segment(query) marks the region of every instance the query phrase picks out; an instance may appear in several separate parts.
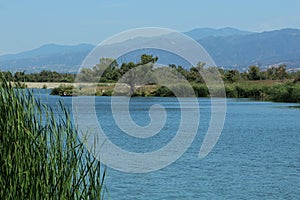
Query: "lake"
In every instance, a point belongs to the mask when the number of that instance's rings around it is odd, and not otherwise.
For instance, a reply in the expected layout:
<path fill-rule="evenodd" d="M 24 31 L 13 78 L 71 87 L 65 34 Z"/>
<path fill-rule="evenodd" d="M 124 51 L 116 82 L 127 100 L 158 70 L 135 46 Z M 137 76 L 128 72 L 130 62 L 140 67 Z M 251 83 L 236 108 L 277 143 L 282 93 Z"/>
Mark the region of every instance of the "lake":
<path fill-rule="evenodd" d="M 211 152 L 204 158 L 200 160 L 198 153 L 209 125 L 211 104 L 209 98 L 198 98 L 201 118 L 197 134 L 191 145 L 180 158 L 168 166 L 160 170 L 147 173 L 128 173 L 108 168 L 106 183 L 109 193 L 109 199 L 117 200 L 126 199 L 300 199 L 300 113 L 299 104 L 260 102 L 247 99 L 227 99 L 227 112 L 223 131 L 217 143 Z M 154 151 L 166 145 L 175 135 L 179 125 L 181 113 L 179 104 L 176 98 L 161 98 L 155 97 L 131 98 L 129 107 L 132 119 L 139 125 L 144 126 L 150 122 L 148 112 L 151 105 L 158 104 L 165 108 L 167 115 L 166 123 L 161 132 L 154 136 L 146 139 L 132 137 L 127 135 L 115 124 L 110 107 L 110 97 L 95 97 L 97 119 L 110 140 L 114 143 L 126 150 L 136 152 L 145 152 Z M 47 90 L 35 90 L 44 102 L 54 107 L 60 99 L 67 105 L 71 107 L 72 97 L 49 96 Z"/>

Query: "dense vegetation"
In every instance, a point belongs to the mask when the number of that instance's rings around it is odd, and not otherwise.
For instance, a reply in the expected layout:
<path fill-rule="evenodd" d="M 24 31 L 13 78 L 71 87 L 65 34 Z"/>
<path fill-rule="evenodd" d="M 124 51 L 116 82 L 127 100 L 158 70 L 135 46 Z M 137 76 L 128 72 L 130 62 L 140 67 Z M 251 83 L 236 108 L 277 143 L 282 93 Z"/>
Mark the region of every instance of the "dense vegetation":
<path fill-rule="evenodd" d="M 38 73 L 26 74 L 25 71 L 21 72 L 15 72 L 13 75 L 12 73 L 8 71 L 2 72 L 2 73 L 7 81 L 24 82 L 74 82 L 75 76 L 75 74 L 65 74 L 67 73 L 62 74 L 54 71 L 44 70 Z"/>
<path fill-rule="evenodd" d="M 100 63 L 96 65 L 92 68 L 83 68 L 77 78 L 82 81 L 97 82 L 116 82 L 128 72 L 133 69 L 146 64 L 151 64 L 148 68 L 144 68 L 144 71 L 155 71 L 160 69 L 154 68 L 153 69 L 153 65 L 159 58 L 144 54 L 141 56 L 141 60 L 137 63 L 130 62 L 128 63 L 123 63 L 119 66 L 116 60 L 108 58 L 101 58 Z M 221 68 L 218 68 L 211 66 L 205 69 L 209 71 L 216 69 L 218 70 L 220 74 L 222 79 L 227 83 L 231 83 L 244 81 L 273 80 L 282 80 L 292 79 L 299 82 L 300 80 L 300 71 L 296 72 L 288 72 L 286 65 L 283 64 L 278 66 L 273 66 L 264 71 L 260 70 L 259 66 L 250 66 L 248 70 L 244 72 L 241 72 L 237 70 L 225 70 Z M 191 67 L 190 69 L 186 69 L 181 66 L 178 66 L 174 64 L 169 64 L 168 68 L 175 69 L 179 73 L 185 77 L 189 82 L 194 83 L 204 83 L 203 79 L 199 73 L 199 71 L 204 69 L 205 63 L 200 62 L 195 66 Z M 143 72 L 144 74 L 147 72 Z"/>
<path fill-rule="evenodd" d="M 74 94 L 73 93 L 74 87 L 71 85 L 69 85 L 61 84 L 59 87 L 52 89 L 51 94 L 56 95 L 66 96 L 70 96 Z"/>
<path fill-rule="evenodd" d="M 102 169 L 100 162 L 90 155 L 89 150 L 85 148 L 83 143 L 79 141 L 77 131 L 72 124 L 68 110 L 61 103 L 58 109 L 59 115 L 55 114 L 49 106 L 43 105 L 29 90 L 24 90 L 16 89 L 9 83 L 5 79 L 1 78 L 0 91 L 0 165 L 0 199 L 103 199 L 105 189 L 104 188 L 105 169 Z"/>
<path fill-rule="evenodd" d="M 159 59 L 150 55 L 143 54 L 139 62 L 135 63 L 133 62 L 123 63 L 119 65 L 116 60 L 108 58 L 101 58 L 100 63 L 91 68 L 83 68 L 77 76 L 77 82 L 93 82 L 98 85 L 93 95 L 101 95 L 108 96 L 114 94 L 118 94 L 134 96 L 174 96 L 172 90 L 176 90 L 182 91 L 181 96 L 186 96 L 183 82 L 185 78 L 193 87 L 196 96 L 201 97 L 209 96 L 209 92 L 199 71 L 211 71 L 218 70 L 224 83 L 227 97 L 246 98 L 254 98 L 260 100 L 265 100 L 289 102 L 300 102 L 299 98 L 300 71 L 288 71 L 286 65 L 273 66 L 263 71 L 257 66 L 250 66 L 248 70 L 243 72 L 236 70 L 225 70 L 221 68 L 211 67 L 205 67 L 205 63 L 200 62 L 195 66 L 188 69 L 172 64 L 166 67 L 154 68 L 154 64 Z M 60 74 L 56 72 L 42 71 L 41 73 L 33 74 L 26 74 L 23 72 L 18 72 L 13 75 L 9 72 L 3 73 L 8 80 L 20 81 L 24 81 L 73 82 L 76 75 L 68 74 Z M 70 95 L 74 92 L 73 87 L 62 85 L 53 90 L 51 94 L 61 95 L 65 94 Z M 122 82 L 129 86 L 129 90 L 122 89 L 124 91 L 116 93 L 111 85 L 117 82 Z M 172 78 L 178 79 L 176 83 L 169 87 L 156 85 L 157 80 L 164 80 L 167 84 Z M 79 94 L 90 94 L 82 87 L 75 91 Z M 110 85 L 105 88 L 105 84 Z M 100 83 L 104 85 L 99 86 Z"/>
<path fill-rule="evenodd" d="M 296 72 L 288 72 L 286 65 L 273 66 L 264 71 L 260 70 L 259 66 L 250 66 L 248 70 L 244 72 L 236 70 L 224 70 L 220 68 L 212 67 L 204 68 L 205 64 L 200 62 L 195 66 L 188 69 L 172 64 L 167 67 L 153 68 L 154 64 L 158 58 L 150 55 L 142 55 L 141 60 L 137 63 L 130 62 L 128 63 L 123 63 L 120 67 L 115 60 L 104 58 L 100 59 L 100 63 L 96 65 L 91 69 L 83 69 L 77 78 L 81 81 L 98 82 L 106 83 L 104 82 L 114 83 L 118 81 L 125 83 L 130 86 L 130 92 L 126 95 L 137 96 L 175 96 L 172 91 L 180 91 L 178 96 L 189 96 L 184 92 L 188 90 L 181 80 L 185 79 L 191 84 L 196 96 L 201 97 L 205 97 L 209 96 L 209 92 L 202 77 L 199 72 L 202 71 L 211 71 L 218 70 L 225 84 L 226 96 L 233 98 L 254 98 L 258 100 L 264 100 L 286 102 L 300 102 L 300 71 Z M 157 79 L 161 80 L 163 79 L 168 82 L 170 77 L 178 79 L 178 81 L 169 87 L 161 86 L 151 87 L 151 83 L 155 83 Z M 144 67 L 139 71 L 133 69 L 146 64 L 147 62 L 148 66 Z M 148 83 L 148 86 L 144 86 L 138 87 L 143 81 Z M 162 70 L 162 68 L 168 68 L 174 70 L 171 73 L 170 70 Z M 139 77 L 145 77 L 145 80 L 139 80 Z M 95 94 L 102 95 L 100 91 Z M 173 72 L 175 70 L 177 74 Z M 103 70 L 106 66 L 107 68 Z"/>

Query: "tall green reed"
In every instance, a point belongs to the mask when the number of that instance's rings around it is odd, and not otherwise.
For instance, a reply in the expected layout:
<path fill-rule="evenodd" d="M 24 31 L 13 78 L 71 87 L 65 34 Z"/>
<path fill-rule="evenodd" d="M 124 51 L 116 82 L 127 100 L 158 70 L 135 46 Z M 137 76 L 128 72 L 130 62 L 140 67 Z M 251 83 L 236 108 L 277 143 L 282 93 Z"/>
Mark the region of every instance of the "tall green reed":
<path fill-rule="evenodd" d="M 35 98 L 32 92 L 13 88 L 12 84 L 0 77 L 0 199 L 103 199 L 106 190 L 104 182 L 106 174 L 106 170 L 89 152 L 78 138 L 78 130 L 74 127 L 68 110 L 61 104 L 59 105 L 61 115 L 57 116 L 49 106 L 41 104 L 40 100 Z"/>

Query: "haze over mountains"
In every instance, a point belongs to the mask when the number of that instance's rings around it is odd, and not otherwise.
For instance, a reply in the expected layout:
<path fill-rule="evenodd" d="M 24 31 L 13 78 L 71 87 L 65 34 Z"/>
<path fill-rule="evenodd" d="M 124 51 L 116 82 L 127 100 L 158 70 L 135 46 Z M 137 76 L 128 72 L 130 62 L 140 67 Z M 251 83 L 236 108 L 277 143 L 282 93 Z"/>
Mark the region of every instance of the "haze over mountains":
<path fill-rule="evenodd" d="M 195 40 L 199 40 L 208 37 L 223 37 L 237 35 L 247 35 L 253 33 L 253 32 L 239 30 L 234 28 L 233 28 L 228 27 L 219 29 L 209 28 L 197 28 L 187 32 L 185 32 L 183 33 L 187 35 Z"/>
<path fill-rule="evenodd" d="M 268 66 L 271 65 L 284 63 L 291 68 L 296 68 L 300 67 L 300 29 L 281 29 L 283 30 L 278 30 L 259 33 L 254 33 L 242 35 L 234 35 L 223 37 L 208 37 L 198 40 L 199 43 L 203 45 L 213 58 L 217 65 L 228 67 L 246 67 L 250 65 Z"/>
<path fill-rule="evenodd" d="M 254 32 L 243 31 L 231 28 L 214 29 L 208 28 L 199 28 L 184 33 L 194 39 L 202 45 L 214 60 L 218 67 L 244 69 L 252 65 L 258 65 L 264 67 L 279 64 L 285 64 L 290 68 L 300 68 L 300 29 L 284 29 L 258 33 Z M 88 54 L 95 46 L 91 44 L 83 44 L 71 46 L 51 44 L 47 44 L 35 49 L 16 54 L 0 55 L 0 70 L 5 71 L 26 71 L 26 73 L 37 72 L 43 70 L 52 70 L 60 72 L 69 72 L 76 73 L 81 63 Z M 158 54 L 159 60 L 165 63 L 184 65 L 180 59 L 176 58 L 172 55 L 164 52 L 151 51 L 147 50 L 154 55 Z M 126 42 L 117 45 L 126 45 Z M 110 48 L 118 48 L 113 46 Z"/>

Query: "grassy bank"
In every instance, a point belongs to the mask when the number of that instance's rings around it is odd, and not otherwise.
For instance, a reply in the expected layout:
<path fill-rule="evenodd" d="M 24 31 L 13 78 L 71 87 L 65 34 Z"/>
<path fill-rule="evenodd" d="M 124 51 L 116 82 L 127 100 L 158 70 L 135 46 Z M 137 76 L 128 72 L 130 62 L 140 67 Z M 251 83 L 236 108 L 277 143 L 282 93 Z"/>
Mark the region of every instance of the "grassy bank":
<path fill-rule="evenodd" d="M 242 82 L 230 84 L 225 84 L 226 94 L 227 98 L 252 98 L 258 100 L 266 101 L 283 102 L 293 102 L 300 103 L 300 83 L 294 83 L 290 81 L 284 82 L 261 82 L 259 81 L 253 82 L 247 81 L 249 82 Z"/>
<path fill-rule="evenodd" d="M 68 110 L 61 103 L 59 106 L 60 117 L 56 116 L 50 107 L 44 105 L 31 93 L 27 91 L 14 89 L 12 85 L 1 78 L 0 91 L 0 115 L 1 115 L 0 128 L 0 199 L 103 199 L 105 188 L 104 184 L 105 174 L 105 169 L 101 168 L 100 162 L 95 159 L 78 139 L 76 129 L 72 124 Z"/>

